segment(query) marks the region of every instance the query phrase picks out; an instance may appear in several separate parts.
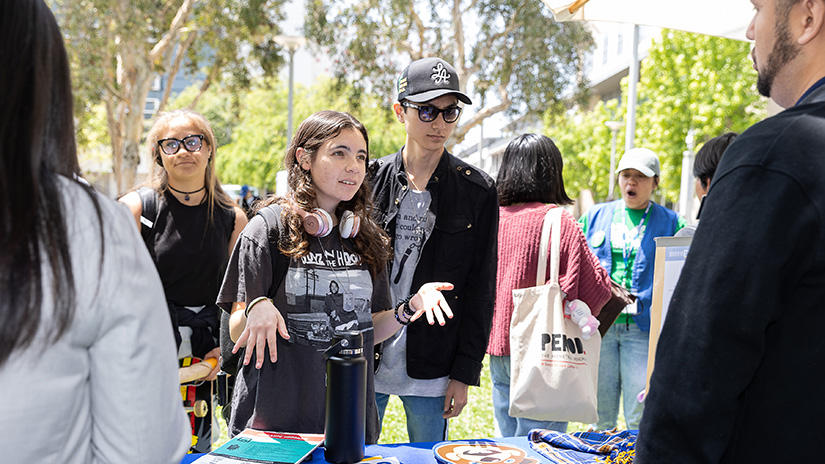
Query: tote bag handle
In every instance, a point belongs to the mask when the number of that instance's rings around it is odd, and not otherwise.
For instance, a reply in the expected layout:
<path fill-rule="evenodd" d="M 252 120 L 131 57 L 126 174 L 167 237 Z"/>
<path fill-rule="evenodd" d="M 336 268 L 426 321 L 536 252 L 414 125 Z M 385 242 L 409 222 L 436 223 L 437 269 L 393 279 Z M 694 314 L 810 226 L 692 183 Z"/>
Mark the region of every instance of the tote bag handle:
<path fill-rule="evenodd" d="M 550 246 L 551 268 L 550 283 L 558 284 L 559 276 L 559 268 L 560 238 L 561 234 L 560 227 L 561 219 L 563 208 L 559 205 L 548 210 L 544 218 L 539 253 L 539 259 L 537 273 L 536 286 L 541 286 L 547 283 L 546 275 L 548 252 L 548 243 Z"/>

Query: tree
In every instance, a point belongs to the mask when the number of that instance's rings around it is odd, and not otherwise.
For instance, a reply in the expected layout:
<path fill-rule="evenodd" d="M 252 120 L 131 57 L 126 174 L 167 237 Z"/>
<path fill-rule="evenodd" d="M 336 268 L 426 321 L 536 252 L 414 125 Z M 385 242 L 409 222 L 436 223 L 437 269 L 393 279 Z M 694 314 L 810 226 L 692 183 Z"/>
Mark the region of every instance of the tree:
<path fill-rule="evenodd" d="M 258 64 L 265 72 L 274 73 L 282 63 L 280 47 L 270 39 L 279 32 L 277 23 L 283 19 L 282 10 L 285 0 L 131 0 L 55 0 L 53 6 L 66 36 L 72 66 L 76 113 L 82 123 L 96 103 L 105 104 L 108 132 L 112 149 L 113 168 L 119 190 L 133 185 L 139 158 L 139 146 L 144 129 L 143 111 L 150 86 L 157 75 L 168 74 L 170 83 L 183 64 L 191 71 L 203 70 L 206 76 L 201 87 L 202 93 L 214 82 L 224 79 L 235 85 L 242 86 L 249 84 L 250 66 Z M 167 92 L 161 107 L 169 96 Z"/>
<path fill-rule="evenodd" d="M 749 54 L 750 44 L 746 42 L 666 29 L 650 50 L 648 58 L 643 62 L 640 73 L 639 108 L 636 136 L 636 145 L 651 148 L 659 153 L 662 166 L 662 185 L 672 198 L 679 191 L 682 154 L 686 147 L 685 138 L 691 130 L 698 149 L 704 141 L 728 131 L 741 132 L 765 117 L 766 100 L 760 97 L 755 87 L 756 77 Z"/>
<path fill-rule="evenodd" d="M 592 38 L 580 22 L 556 23 L 548 8 L 540 2 L 532 0 L 456 0 L 447 3 L 434 0 L 308 0 L 304 33 L 321 49 L 332 57 L 335 75 L 341 81 L 350 83 L 355 94 L 369 91 L 377 93 L 388 103 L 396 98 L 394 82 L 403 67 L 411 61 L 429 56 L 439 56 L 451 62 L 462 77 L 462 92 L 470 88 L 478 97 L 474 102 L 482 108 L 456 128 L 448 145 L 461 142 L 470 129 L 496 113 L 505 112 L 515 115 L 544 112 L 547 108 L 560 109 L 567 98 L 585 88 L 584 55 L 592 46 Z"/>
<path fill-rule="evenodd" d="M 252 88 L 242 93 L 236 93 L 225 86 L 214 87 L 195 103 L 195 109 L 209 120 L 218 139 L 219 147 L 216 167 L 221 180 L 228 183 L 248 184 L 271 190 L 275 189 L 277 171 L 284 169 L 283 159 L 287 146 L 287 86 L 284 82 L 261 79 L 252 82 Z M 351 88 L 341 87 L 331 79 L 319 78 L 309 89 L 299 84 L 295 87 L 294 110 L 295 127 L 312 113 L 327 109 L 350 112 L 366 126 L 370 137 L 369 146 L 371 159 L 392 153 L 405 142 L 404 128 L 393 118 L 389 107 L 372 94 L 362 94 L 358 100 L 346 98 L 353 93 Z M 169 104 L 170 108 L 189 107 L 199 92 L 198 88 L 189 88 Z"/>
<path fill-rule="evenodd" d="M 595 199 L 607 199 L 610 174 L 611 132 L 605 125 L 607 121 L 624 119 L 624 107 L 620 107 L 617 99 L 606 102 L 600 102 L 590 111 L 574 111 L 561 116 L 548 112 L 545 118 L 545 134 L 555 142 L 561 153 L 564 162 L 563 176 L 567 193 L 573 198 L 578 197 L 583 190 L 591 190 Z M 616 143 L 618 149 L 623 146 L 624 132 L 619 130 Z M 621 152 L 616 157 L 617 162 Z"/>
<path fill-rule="evenodd" d="M 691 130 L 698 150 L 706 140 L 728 131 L 741 132 L 765 116 L 766 101 L 759 96 L 755 89 L 756 75 L 749 57 L 749 44 L 739 41 L 679 31 L 664 30 L 661 37 L 655 41 L 641 67 L 638 91 L 637 124 L 634 145 L 651 149 L 659 154 L 661 167 L 660 193 L 666 200 L 677 202 L 680 188 L 682 154 L 687 149 L 685 138 Z M 597 201 L 607 198 L 611 133 L 603 123 L 609 120 L 625 120 L 624 100 L 605 103 L 599 103 L 590 111 L 575 110 L 563 116 L 547 111 L 545 118 L 547 133 L 559 146 L 565 162 L 565 182 L 570 194 L 577 195 L 584 189 L 592 190 Z M 624 146 L 624 131 L 619 131 L 617 147 Z M 621 91 L 626 95 L 628 84 L 624 78 Z"/>

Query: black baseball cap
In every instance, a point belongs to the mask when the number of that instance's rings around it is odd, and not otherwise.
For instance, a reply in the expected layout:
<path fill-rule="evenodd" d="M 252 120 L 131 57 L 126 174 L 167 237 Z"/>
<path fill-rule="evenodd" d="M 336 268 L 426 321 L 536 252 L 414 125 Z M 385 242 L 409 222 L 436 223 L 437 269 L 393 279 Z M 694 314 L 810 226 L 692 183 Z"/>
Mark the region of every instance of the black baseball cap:
<path fill-rule="evenodd" d="M 472 102 L 469 97 L 460 91 L 458 74 L 453 66 L 442 59 L 435 57 L 421 59 L 413 62 L 402 71 L 397 81 L 398 101 L 407 100 L 416 103 L 426 102 L 447 94 L 454 94 L 460 101 L 471 106 Z"/>

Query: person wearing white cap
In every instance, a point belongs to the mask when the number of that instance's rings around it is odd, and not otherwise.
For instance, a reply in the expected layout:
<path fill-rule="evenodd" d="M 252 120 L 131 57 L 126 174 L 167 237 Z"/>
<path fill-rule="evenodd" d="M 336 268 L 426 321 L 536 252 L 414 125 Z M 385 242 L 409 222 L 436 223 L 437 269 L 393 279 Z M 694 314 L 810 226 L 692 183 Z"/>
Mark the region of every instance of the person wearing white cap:
<path fill-rule="evenodd" d="M 616 425 L 621 397 L 623 401 L 624 414 L 628 429 L 638 429 L 644 405 L 636 400 L 636 395 L 645 388 L 655 248 L 654 237 L 671 236 L 685 226 L 685 220 L 672 211 L 651 201 L 651 195 L 658 186 L 660 167 L 657 155 L 647 148 L 633 148 L 624 154 L 616 172 L 623 199 L 596 205 L 580 218 L 589 245 L 613 280 L 636 296 L 636 301 L 625 309 L 605 335 L 602 342 L 599 370 L 598 405 L 599 422 L 595 426 L 600 430 L 613 429 Z"/>

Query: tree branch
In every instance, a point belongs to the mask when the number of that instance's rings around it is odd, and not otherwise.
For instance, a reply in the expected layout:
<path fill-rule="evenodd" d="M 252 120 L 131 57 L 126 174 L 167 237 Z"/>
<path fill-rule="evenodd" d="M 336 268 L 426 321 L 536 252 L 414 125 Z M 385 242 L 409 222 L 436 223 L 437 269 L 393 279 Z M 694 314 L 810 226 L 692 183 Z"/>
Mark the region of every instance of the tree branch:
<path fill-rule="evenodd" d="M 465 138 L 467 133 L 474 127 L 480 124 L 484 119 L 507 109 L 512 103 L 506 85 L 499 86 L 500 102 L 494 106 L 486 107 L 482 109 L 471 117 L 467 122 L 456 128 L 448 142 L 451 146 L 462 142 Z"/>
<path fill-rule="evenodd" d="M 481 54 L 470 67 L 468 67 L 467 72 L 474 74 L 479 70 L 480 63 L 484 63 L 491 53 L 496 53 L 500 48 L 492 46 L 494 43 L 513 32 L 518 27 L 519 23 L 520 11 L 524 6 L 522 3 L 516 10 L 510 18 L 505 28 L 498 33 L 491 36 L 487 42 L 487 46 L 481 47 Z"/>
<path fill-rule="evenodd" d="M 463 10 L 461 12 L 462 15 L 465 14 L 471 10 L 478 4 L 478 0 L 472 0 L 468 6 Z"/>
<path fill-rule="evenodd" d="M 217 78 L 223 63 L 219 60 L 216 60 L 212 66 L 209 73 L 203 82 L 200 88 L 198 93 L 194 99 L 187 108 L 189 109 L 194 109 L 200 99 L 210 87 L 213 81 Z"/>
<path fill-rule="evenodd" d="M 180 67 L 188 49 L 194 42 L 198 35 L 197 31 L 193 30 L 188 33 L 184 42 L 180 45 L 167 74 L 168 84 L 165 88 L 157 111 L 159 113 L 165 109 L 172 91 L 172 85 L 179 71 Z"/>
<path fill-rule="evenodd" d="M 182 4 L 178 10 L 171 24 L 169 29 L 148 54 L 149 62 L 154 63 L 158 62 L 162 56 L 166 53 L 169 48 L 173 44 L 181 29 L 188 19 L 193 8 L 194 4 L 197 0 L 183 0 Z"/>
<path fill-rule="evenodd" d="M 453 0 L 452 17 L 452 21 L 454 29 L 454 40 L 457 53 L 455 64 L 461 69 L 461 74 L 464 78 L 461 88 L 466 92 L 468 78 L 470 74 L 467 73 L 466 65 L 465 40 L 463 30 L 462 12 L 460 6 L 461 0 Z"/>
<path fill-rule="evenodd" d="M 417 53 L 410 51 L 412 61 L 418 60 L 423 57 L 424 53 L 424 45 L 426 42 L 426 35 L 425 37 L 426 28 L 423 22 L 420 17 L 415 11 L 415 2 L 410 2 L 410 11 L 411 19 L 418 29 L 419 49 Z"/>

